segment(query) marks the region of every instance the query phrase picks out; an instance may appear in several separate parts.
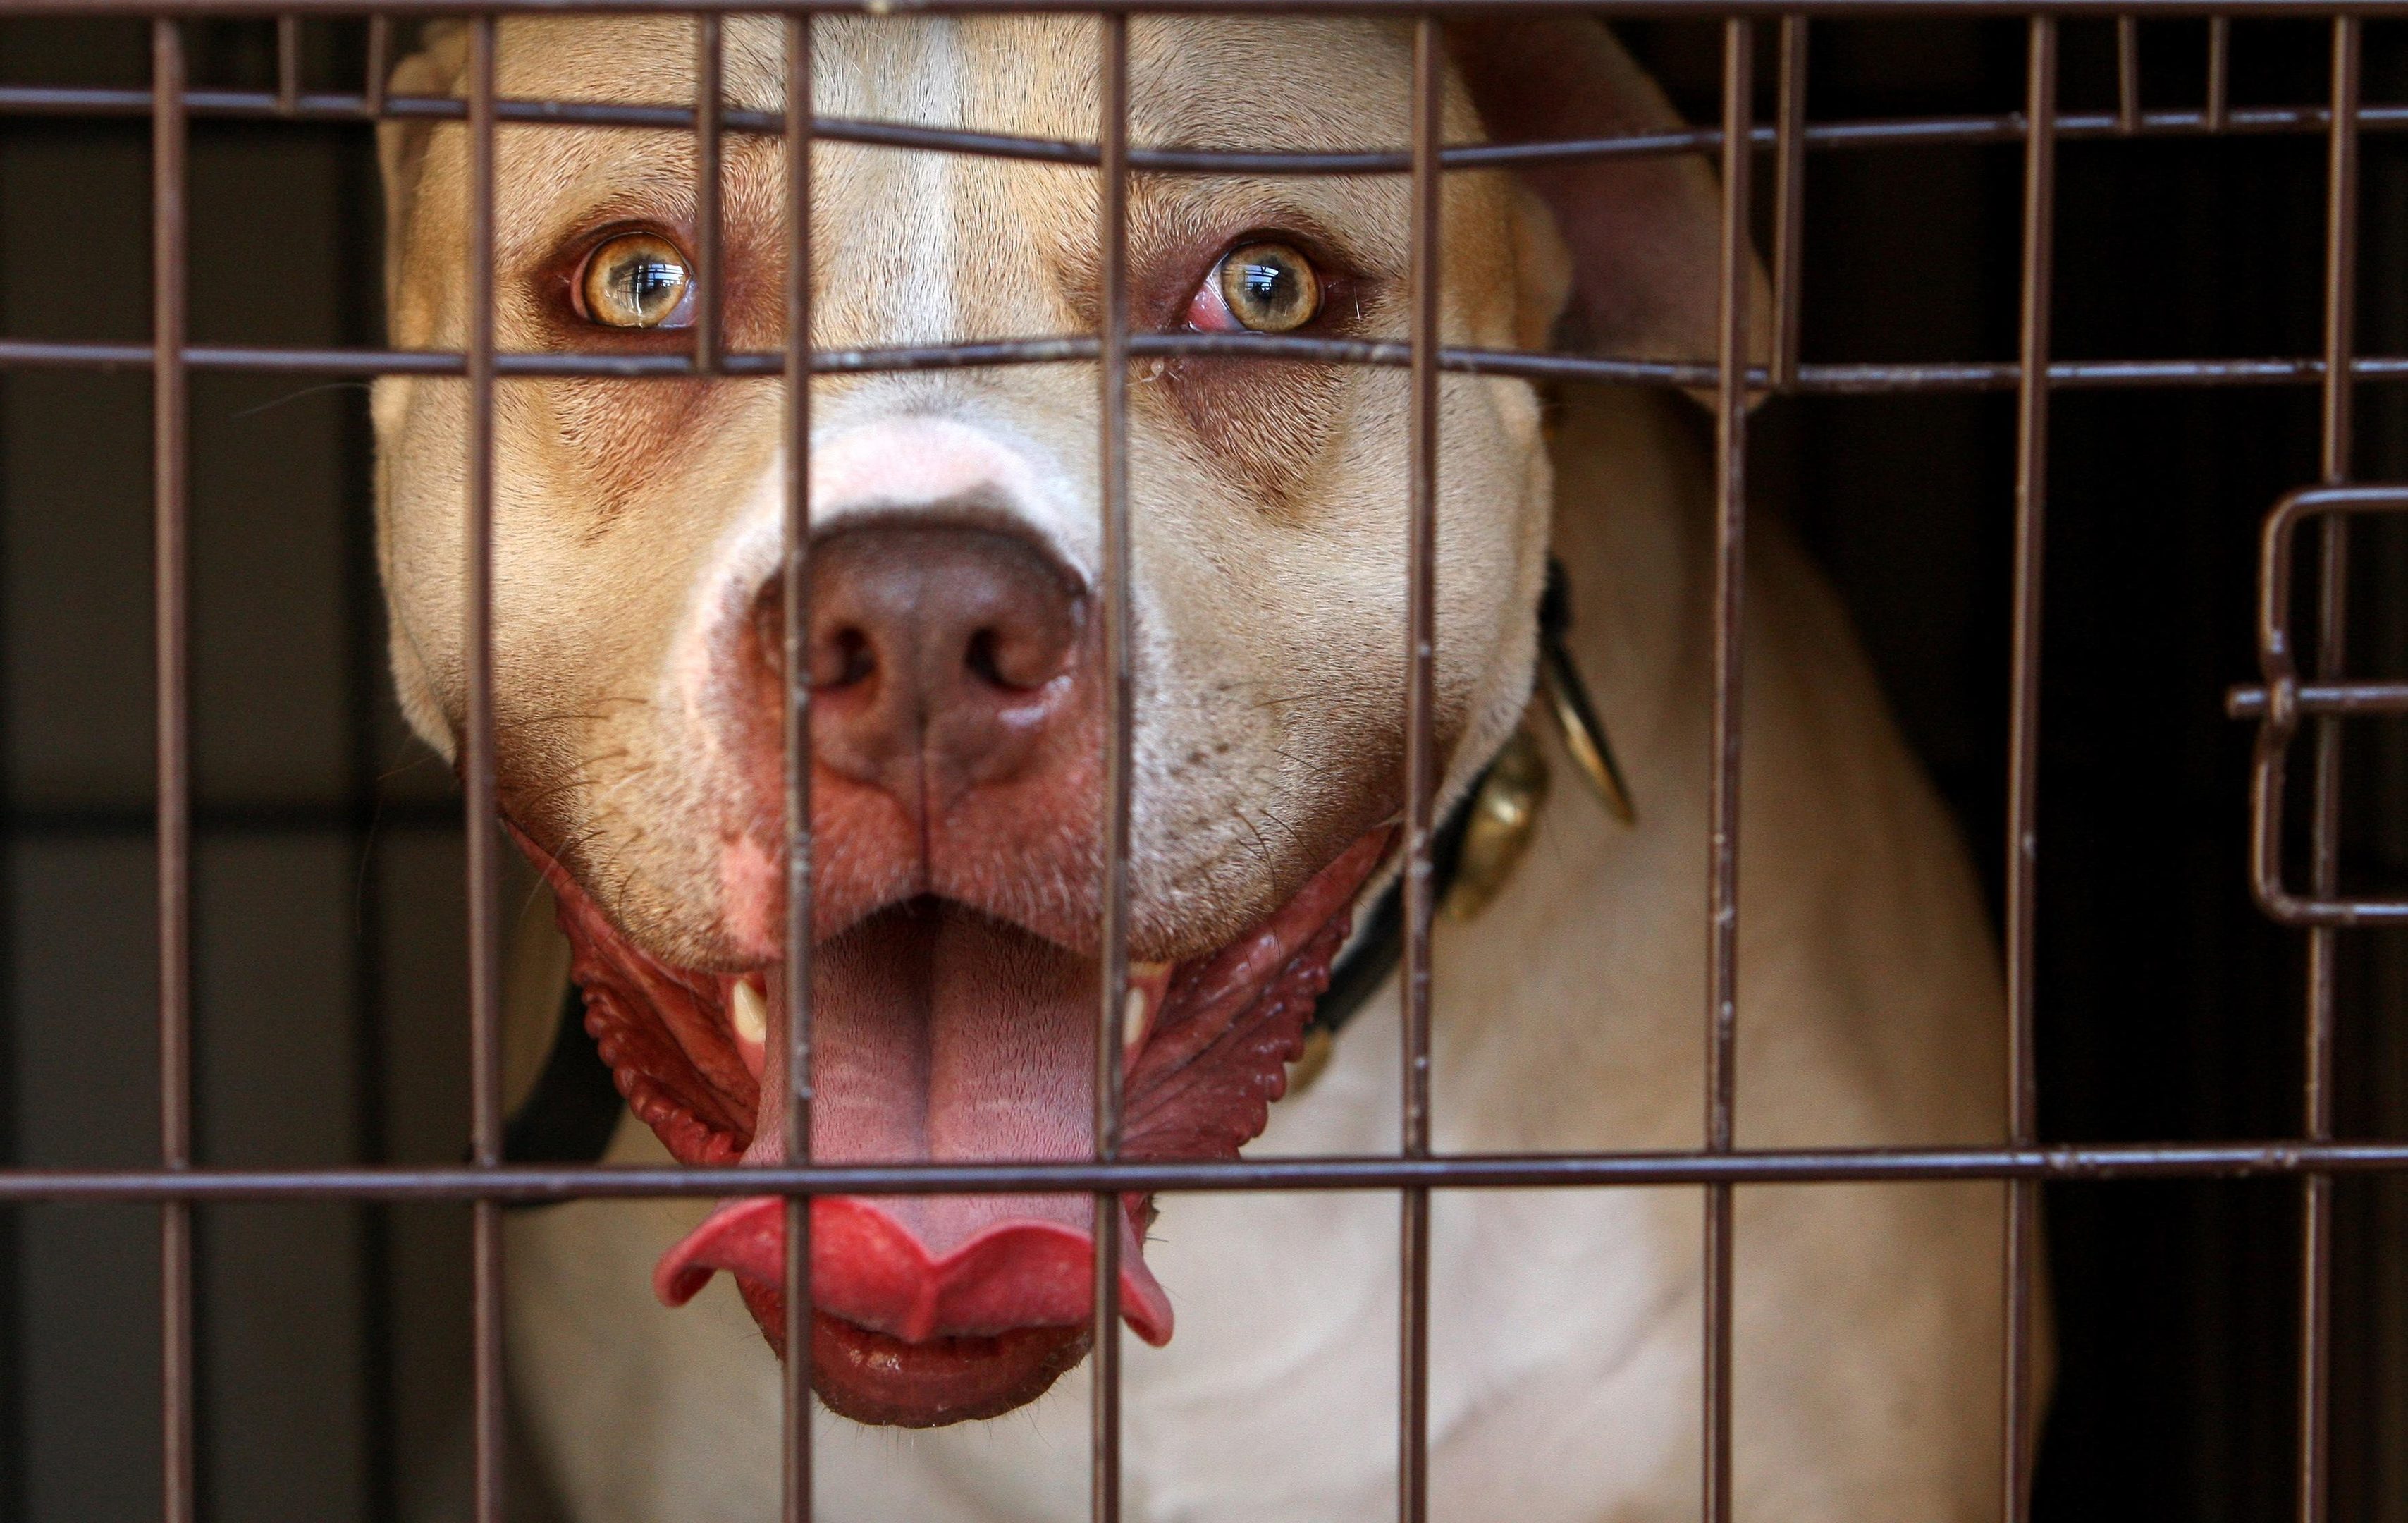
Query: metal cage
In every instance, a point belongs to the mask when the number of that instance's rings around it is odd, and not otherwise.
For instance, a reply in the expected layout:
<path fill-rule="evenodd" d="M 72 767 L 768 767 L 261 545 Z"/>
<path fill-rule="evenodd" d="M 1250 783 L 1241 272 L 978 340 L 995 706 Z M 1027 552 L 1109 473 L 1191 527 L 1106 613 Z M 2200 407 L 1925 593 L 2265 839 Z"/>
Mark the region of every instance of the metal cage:
<path fill-rule="evenodd" d="M 1579 6 L 1607 15 L 1713 21 L 1723 29 L 1719 125 L 1592 140 L 1451 147 L 1440 139 L 1440 16 L 1484 9 L 1481 0 L 1351 0 L 1328 8 L 1409 16 L 1416 27 L 1409 148 L 1348 152 L 1224 152 L 1129 142 L 1127 21 L 1149 10 L 1281 12 L 1297 0 L 1164 0 L 1099 9 L 1087 0 L 910 0 L 924 11 L 1067 9 L 1098 15 L 1103 109 L 1097 143 L 813 117 L 809 109 L 812 14 L 856 7 L 760 0 L 580 0 L 577 10 L 691 13 L 700 79 L 715 81 L 729 11 L 785 18 L 789 112 L 725 108 L 714 88 L 695 107 L 500 99 L 494 86 L 496 13 L 569 9 L 549 0 L 8 0 L 0 12 L 150 18 L 154 80 L 150 90 L 0 87 L 0 114 L 149 117 L 155 327 L 148 345 L 0 338 L 0 368 L 149 367 L 154 394 L 161 1150 L 155 1170 L 0 1171 L 0 1201 L 154 1202 L 160 1214 L 166 1517 L 194 1516 L 193 1213 L 196 1203 L 304 1199 L 475 1203 L 476 1515 L 481 1523 L 502 1516 L 501 1209 L 505 1202 L 637 1196 L 786 1195 L 788 1241 L 785 1517 L 811 1516 L 807 1198 L 815 1193 L 1304 1190 L 1395 1191 L 1402 1199 L 1398 1430 L 1399 1517 L 1426 1516 L 1430 1192 L 1435 1189 L 1693 1185 L 1705 1197 L 1701 1516 L 1724 1523 L 1731 1515 L 1732 1189 L 1742 1185 L 1953 1179 L 2000 1182 L 2008 1194 L 2000 1441 L 2008 1523 L 2029 1516 L 2038 1191 L 2049 1180 L 2272 1176 L 2295 1182 L 2301 1200 L 2295 1505 L 2302 1523 L 2327 1516 L 2332 1195 L 2336 1175 L 2408 1171 L 2408 1143 L 2336 1141 L 2332 1086 L 2337 957 L 2352 927 L 2408 923 L 2408 900 L 2343 898 L 2338 869 L 2343 727 L 2351 715 L 2408 714 L 2408 683 L 2351 675 L 2344 603 L 2350 517 L 2408 509 L 2408 490 L 2352 481 L 2357 382 L 2408 379 L 2408 358 L 2355 352 L 2362 133 L 2408 129 L 2408 107 L 2360 101 L 2363 17 L 2385 7 L 2182 0 L 2208 38 L 2198 105 L 2143 109 L 2133 0 L 1639 0 Z M 1083 1164 L 815 1166 L 807 1156 L 774 1169 L 629 1169 L 507 1165 L 502 1157 L 500 922 L 491 670 L 493 393 L 503 378 L 841 375 L 875 371 L 1093 361 L 1101 387 L 1110 759 L 1103 839 L 1107 843 L 1095 1159 Z M 1410 524 L 1403 1145 L 1399 1154 L 1352 1157 L 1179 1163 L 1117 1157 L 1119 1025 L 1127 980 L 1130 677 L 1128 676 L 1127 366 L 1133 358 L 1203 354 L 1403 367 L 1412 390 L 1412 478 L 1397 484 Z M 472 395 L 466 642 L 476 658 L 465 751 L 475 1152 L 458 1168 L 204 1169 L 194 1165 L 187 378 L 195 371 L 365 378 L 384 373 L 464 377 Z M 1432 1152 L 1428 1094 L 1435 755 L 1431 710 L 1438 399 L 1441 373 L 1580 379 L 1711 391 L 1716 522 L 1704 1147 L 1544 1157 L 1447 1157 Z M 1964 1148 L 1749 1150 L 1733 1145 L 1749 395 L 2012 391 L 2016 476 L 2005 884 L 2011 1141 Z M 2069 388 L 2314 385 L 2321 398 L 2321 481 L 2284 500 L 2267 518 L 2259 613 L 2260 682 L 2231 690 L 2229 709 L 2258 726 L 2250 830 L 2252 886 L 2265 912 L 2305 939 L 2301 1020 L 2308 1078 L 2297 1132 L 2277 1141 L 2040 1146 L 2033 1064 L 2036 784 L 2050 397 Z M 814 350 L 809 329 L 809 211 L 789 217 L 785 344 L 775 352 L 729 352 L 721 341 L 719 167 L 724 134 L 783 136 L 789 184 L 806 187 L 816 139 L 1094 166 L 1101 176 L 1101 331 L 949 347 Z M 187 335 L 187 123 L 196 118 L 367 122 L 465 117 L 473 143 L 466 352 L 198 346 Z M 2057 360 L 2050 323 L 2057 144 L 2068 139 L 2279 134 L 2320 136 L 2327 144 L 2322 352 L 2266 358 Z M 1717 353 L 1660 363 L 1441 346 L 1437 336 L 1439 185 L 1445 172 L 1625 155 L 1711 155 L 1722 185 Z M 1817 150 L 1965 142 L 2020 144 L 2020 338 L 2013 363 L 1800 364 L 1800 247 L 1809 154 Z M 1411 179 L 1413 319 L 1410 342 L 1132 333 L 1125 264 L 1128 176 L 1396 174 Z M 691 354 L 498 353 L 494 338 L 494 136 L 497 122 L 672 128 L 695 135 L 698 320 Z M 1877 121 L 1809 121 L 1804 88 L 1810 18 L 1980 13 L 2020 20 L 2028 31 L 2020 112 Z M 798 658 L 808 545 L 809 388 L 788 387 L 786 553 L 789 966 L 811 955 L 805 663 Z M 2329 21 L 2329 98 L 2291 108 L 2236 108 L 2229 99 L 2230 17 L 2284 14 Z M 1121 1506 L 1117 1238 L 1098 1233 L 1096 1270 L 1091 1514 L 1114 1518 Z M 182 22 L 202 16 L 275 16 L 280 81 L 273 91 L 190 88 Z M 471 65 L 466 100 L 386 93 L 394 17 L 468 18 Z M 2113 19 L 2117 26 L 2117 104 L 2107 112 L 2059 106 L 2059 26 L 2068 18 Z M 301 27 L 327 18 L 366 18 L 366 76 L 355 93 L 302 89 Z M 1770 174 L 1773 357 L 1750 367 L 1750 209 L 1758 174 Z M 2287 767 L 2301 740 L 2309 749 L 2303 884 L 2285 878 Z M 790 977 L 786 1072 L 795 1104 L 809 1104 L 809 977 Z M 2296 547 L 2313 530 L 2315 633 L 2292 630 Z M 1778 28 L 1777 109 L 1756 121 L 1758 28 Z"/>

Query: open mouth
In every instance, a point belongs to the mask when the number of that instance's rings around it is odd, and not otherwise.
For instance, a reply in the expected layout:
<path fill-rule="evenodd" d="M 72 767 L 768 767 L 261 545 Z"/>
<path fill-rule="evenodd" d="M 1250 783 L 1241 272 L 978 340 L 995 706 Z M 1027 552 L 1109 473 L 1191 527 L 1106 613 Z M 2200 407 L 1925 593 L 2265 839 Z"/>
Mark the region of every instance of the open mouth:
<path fill-rule="evenodd" d="M 956 901 L 924 895 L 887 906 L 823 940 L 814 951 L 811 1157 L 829 1163 L 1070 1160 L 1091 1158 L 1097 960 Z M 832 1410 L 863 1421 L 926 1427 L 1000 1414 L 1039 1396 L 1086 1353 L 1093 1302 L 1093 1196 L 987 1195 L 815 1198 L 811 1220 L 814 1386 Z M 1349 907 L 1387 848 L 1385 826 L 1359 838 L 1268 917 L 1217 949 L 1176 963 L 1135 963 L 1124 1031 L 1123 1157 L 1138 1159 L 1229 1158 L 1263 1129 L 1349 927 Z M 782 1051 L 783 968 L 712 973 L 670 967 L 634 945 L 566 871 L 528 843 L 554 887 L 591 1031 L 630 1106 L 682 1163 L 781 1163 L 786 1141 L 780 1085 L 763 1082 L 765 1054 Z M 727 1201 L 660 1260 L 653 1284 L 665 1303 L 681 1305 L 725 1270 L 773 1346 L 783 1348 L 783 1200 L 760 1196 Z M 1143 1259 L 1152 1200 L 1128 1196 L 1114 1214 L 1121 1243 L 1121 1312 L 1130 1329 L 1155 1345 L 1171 1338 L 1172 1305 Z"/>

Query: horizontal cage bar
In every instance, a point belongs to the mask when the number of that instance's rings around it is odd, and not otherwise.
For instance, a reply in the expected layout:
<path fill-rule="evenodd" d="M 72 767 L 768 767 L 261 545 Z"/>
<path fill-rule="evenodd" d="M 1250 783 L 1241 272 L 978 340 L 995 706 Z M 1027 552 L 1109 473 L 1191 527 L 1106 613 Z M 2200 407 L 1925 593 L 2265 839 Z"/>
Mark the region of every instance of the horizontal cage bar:
<path fill-rule="evenodd" d="M 2135 389 L 2194 386 L 2310 385 L 2321 382 L 2325 367 L 2318 358 L 2264 358 L 2052 361 L 2045 371 L 2051 389 Z M 189 369 L 221 373 L 466 376 L 467 356 L 459 352 L 222 345 L 188 347 L 183 361 Z M 1711 362 L 1639 360 L 1450 346 L 1439 351 L 1439 367 L 1453 373 L 1696 389 L 1715 385 L 1718 372 Z M 813 374 L 851 374 L 1094 361 L 1098 352 L 1093 336 L 1075 335 L 941 345 L 824 350 L 813 354 Z M 1153 333 L 1131 336 L 1128 352 L 1138 357 L 1201 357 L 1407 367 L 1412 347 L 1402 340 L 1305 338 L 1266 334 Z M 2020 381 L 2020 367 L 2013 361 L 1803 364 L 1790 391 L 1805 395 L 1849 395 L 2012 391 Z M 503 352 L 494 358 L 500 378 L 677 379 L 700 375 L 689 354 L 544 351 Z M 86 340 L 0 339 L 0 369 L 148 369 L 153 358 L 149 345 Z M 725 352 L 711 374 L 748 379 L 783 374 L 782 351 Z M 2408 381 L 2408 355 L 2354 357 L 2349 371 L 2358 382 Z M 1755 365 L 1746 371 L 1750 389 L 1772 389 L 1771 369 Z"/>
<path fill-rule="evenodd" d="M 1088 1161 L 647 1168 L 598 1165 L 277 1170 L 0 1170 L 0 1202 L 247 1201 L 325 1199 L 378 1201 L 550 1201 L 583 1199 L 703 1198 L 764 1194 L 856 1195 L 1042 1193 L 1546 1188 L 1956 1181 L 2292 1177 L 2315 1174 L 2408 1172 L 2408 1142 L 2259 1142 L 2137 1144 L 1648 1152 L 1582 1155 L 1301 1157 L 1174 1162 Z"/>
<path fill-rule="evenodd" d="M 2135 0 L 1348 0 L 1322 5 L 1310 0 L 1126 0 L 1105 6 L 1091 0 L 510 0 L 498 5 L 490 0 L 15 0 L 12 13 L 41 17 L 128 16 L 177 18 L 359 18 L 365 16 L 445 17 L 514 14 L 691 15 L 699 12 L 795 15 L 993 14 L 1329 14 L 1380 16 L 1579 13 L 1612 20 L 1851 19 L 1904 19 L 1940 16 L 2027 19 L 2038 15 L 2100 20 L 2117 19 L 2136 10 Z M 2408 0 L 2149 0 L 2151 19 L 2237 16 L 2329 21 L 2338 16 L 2382 18 L 2408 15 Z"/>
<path fill-rule="evenodd" d="M 182 97 L 192 117 L 219 120 L 294 120 L 323 123 L 465 119 L 466 103 L 455 97 L 368 95 L 344 93 L 299 93 L 289 104 L 273 92 L 198 89 Z M 2128 126 L 2114 112 L 2059 113 L 2053 120 L 2060 139 L 2324 134 L 2330 124 L 2328 107 L 2169 108 L 2143 112 Z M 810 129 L 814 138 L 896 149 L 951 152 L 1091 167 L 1099 163 L 1097 145 L 1087 142 L 855 119 L 816 118 Z M 1132 147 L 1130 167 L 1151 173 L 1248 175 L 1391 175 L 1410 170 L 1410 154 L 1391 150 L 1266 151 Z M 1558 141 L 1461 144 L 1440 150 L 1441 167 L 1455 170 L 1520 168 L 1592 159 L 1719 153 L 1722 129 L 1698 127 Z M 2028 131 L 2023 112 L 1804 122 L 1800 139 L 1809 149 L 1836 150 L 2020 141 Z M 528 124 L 692 131 L 696 114 L 691 107 L 653 103 L 505 99 L 494 104 L 497 121 Z M 153 109 L 150 93 L 122 88 L 0 85 L 0 116 L 136 118 Z M 782 113 L 728 108 L 721 114 L 723 131 L 768 136 L 783 134 Z M 2408 132 L 2408 105 L 2368 107 L 2358 118 L 2361 132 Z M 1761 151 L 1777 148 L 1778 128 L 1751 128 L 1748 140 Z"/>

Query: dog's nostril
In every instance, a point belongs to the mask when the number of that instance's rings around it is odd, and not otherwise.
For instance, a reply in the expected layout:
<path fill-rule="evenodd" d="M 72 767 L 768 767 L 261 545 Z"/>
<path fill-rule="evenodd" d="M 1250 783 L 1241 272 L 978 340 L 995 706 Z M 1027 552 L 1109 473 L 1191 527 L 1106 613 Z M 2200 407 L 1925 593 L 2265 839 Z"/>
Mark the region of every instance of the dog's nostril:
<path fill-rule="evenodd" d="M 992 686 L 1017 691 L 1034 691 L 1061 674 L 1076 637 L 1075 610 L 1066 607 L 1045 609 L 1027 617 L 982 626 L 974 632 L 966 650 L 965 664 L 975 676 Z"/>
<path fill-rule="evenodd" d="M 996 686 L 1012 686 L 999 668 L 996 656 L 997 637 L 992 628 L 982 628 L 973 632 L 967 647 L 964 663 L 974 676 L 986 683 Z"/>
<path fill-rule="evenodd" d="M 984 626 L 973 631 L 965 651 L 964 665 L 976 680 L 992 687 L 1024 692 L 1038 689 L 1059 675 L 1068 649 L 1068 641 L 1049 637 L 1054 632 L 1042 633 L 1010 627 Z"/>
<path fill-rule="evenodd" d="M 833 690 L 848 687 L 869 678 L 877 665 L 873 645 L 866 633 L 856 626 L 844 626 L 824 637 L 815 649 L 811 673 L 813 687 Z"/>

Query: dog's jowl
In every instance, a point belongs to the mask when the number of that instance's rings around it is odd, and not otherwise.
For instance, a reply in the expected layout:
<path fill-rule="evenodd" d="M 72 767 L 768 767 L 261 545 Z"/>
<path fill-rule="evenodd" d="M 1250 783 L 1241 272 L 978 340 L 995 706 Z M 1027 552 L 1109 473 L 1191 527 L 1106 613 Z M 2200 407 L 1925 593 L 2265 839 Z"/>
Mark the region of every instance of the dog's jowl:
<path fill-rule="evenodd" d="M 1104 740 L 1097 376 L 1091 363 L 824 377 L 813 383 L 810 580 L 814 1157 L 831 1161 L 1076 1159 L 1092 1153 Z M 1131 384 L 1135 749 L 1125 1155 L 1157 1159 L 1394 1151 L 1399 1103 L 1394 979 L 1358 1003 L 1309 1086 L 1296 1070 L 1321 998 L 1396 874 L 1402 785 L 1408 379 L 1394 368 L 1195 357 L 1138 366 Z M 785 1050 L 781 380 L 508 379 L 494 392 L 495 665 L 502 809 L 554 899 L 584 1024 L 627 1104 L 609 1156 L 723 1164 L 782 1158 L 788 1131 L 768 1055 Z M 1710 520 L 1692 402 L 1673 396 L 1449 375 L 1441 385 L 1435 713 L 1442 814 L 1459 821 L 1510 748 L 1517 851 L 1484 855 L 1479 911 L 1440 927 L 1433 1085 L 1438 1145 L 1448 1153 L 1696 1147 L 1701 1136 Z M 1739 1117 L 1742 1145 L 1976 1142 L 2001 1135 L 1998 980 L 1977 898 L 1946 819 L 1893 731 L 1839 611 L 1774 525 L 1760 525 L 1749 571 Z M 1127 1198 L 1117 1215 L 1126 1358 L 1127 1505 L 1147 1519 L 1377 1519 L 1394 1513 L 1398 1206 L 1383 1194 Z M 838 1519 L 1050 1519 L 1080 1506 L 1093 1251 L 1089 1197 L 818 1199 L 810 1254 L 822 1510 Z M 1434 1210 L 1432 1487 L 1440 1516 L 1555 1521 L 1690 1517 L 1698 1488 L 1699 1203 L 1695 1190 L 1440 1194 Z M 1972 1518 L 1996 1505 L 1999 1185 L 1744 1189 L 1737 1207 L 1738 1511 L 1784 1521 Z M 514 1396 L 536 1466 L 574 1519 L 761 1520 L 774 1510 L 783 1211 L 762 1199 L 561 1206 L 514 1216 L 508 1252 Z M 814 342 L 823 347 L 930 345 L 1093 331 L 1099 318 L 1098 182 L 1091 167 L 818 143 L 810 195 Z M 1713 352 L 1717 190 L 1704 160 L 1668 156 L 1447 176 L 1440 259 L 1446 343 L 1669 358 Z M 498 132 L 497 342 L 502 350 L 684 353 L 697 306 L 692 134 L 506 123 Z M 1132 329 L 1400 338 L 1409 316 L 1409 179 L 1142 175 L 1129 188 Z M 1410 29 L 1370 21 L 1140 19 L 1132 25 L 1132 139 L 1148 145 L 1345 150 L 1401 142 L 1410 110 Z M 1092 19 L 821 20 L 812 84 L 822 114 L 1092 141 L 1099 93 Z M 457 379 L 391 377 L 377 383 L 380 549 L 401 699 L 426 741 L 455 754 L 466 711 L 460 576 L 469 395 Z M 1572 20 L 1450 28 L 1447 140 L 1593 136 L 1673 123 L 1661 94 L 1598 26 Z M 393 341 L 453 350 L 466 341 L 466 133 L 428 119 L 384 127 Z M 513 98 L 692 101 L 690 22 L 590 19 L 505 22 L 499 89 Z M 781 347 L 788 193 L 778 138 L 725 139 L 721 318 L 731 350 Z M 1637 815 L 1612 815 L 1580 775 L 1531 698 L 1550 557 L 1577 616 L 1558 638 L 1594 698 Z M 728 105 L 781 110 L 783 29 L 746 18 L 727 29 Z M 391 81 L 394 94 L 461 94 L 466 35 L 438 24 Z M 557 1007 L 514 1012 L 539 1047 Z"/>

